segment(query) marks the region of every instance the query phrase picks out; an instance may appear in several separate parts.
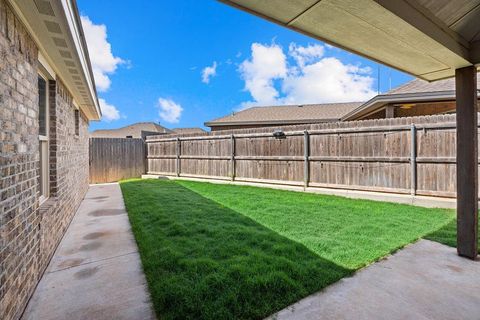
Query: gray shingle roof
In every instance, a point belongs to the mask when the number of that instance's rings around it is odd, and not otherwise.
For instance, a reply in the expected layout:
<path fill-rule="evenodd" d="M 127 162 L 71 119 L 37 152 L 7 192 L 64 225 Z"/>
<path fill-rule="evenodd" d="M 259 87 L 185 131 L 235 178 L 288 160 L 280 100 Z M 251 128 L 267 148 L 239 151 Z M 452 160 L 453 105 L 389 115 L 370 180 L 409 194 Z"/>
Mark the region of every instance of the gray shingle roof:
<path fill-rule="evenodd" d="M 431 82 L 419 79 L 415 79 L 406 83 L 383 94 L 374 97 L 357 108 L 346 114 L 344 116 L 341 120 L 354 120 L 376 110 L 377 110 L 390 103 L 421 102 L 448 101 L 455 101 L 455 78 L 450 78 Z M 480 93 L 480 72 L 477 75 L 477 88 Z"/>
<path fill-rule="evenodd" d="M 200 128 L 193 127 L 191 128 L 178 128 L 170 129 L 174 132 L 173 133 L 179 134 L 183 134 L 200 133 L 206 133 L 206 131 Z"/>
<path fill-rule="evenodd" d="M 134 138 L 141 138 L 141 131 L 153 132 L 163 134 L 171 133 L 172 131 L 156 123 L 152 122 L 140 122 L 133 124 L 127 126 L 115 129 L 96 130 L 91 133 L 91 137 L 116 138 L 124 138 L 127 136 L 131 136 Z"/>
<path fill-rule="evenodd" d="M 447 79 L 441 80 L 433 82 L 428 82 L 424 80 L 419 79 L 415 79 L 405 84 L 391 90 L 384 94 L 389 95 L 393 94 L 416 93 L 434 92 L 449 91 L 455 91 L 455 78 L 449 78 Z M 480 89 L 480 73 L 477 77 L 477 88 Z"/>
<path fill-rule="evenodd" d="M 362 102 L 350 102 L 346 103 L 311 104 L 301 105 L 274 106 L 258 107 L 254 107 L 237 112 L 230 115 L 204 123 L 208 126 L 229 125 L 254 124 L 258 124 L 273 123 L 277 124 L 300 123 L 325 122 L 330 121 L 337 121 L 344 115 L 353 110 L 362 104 Z"/>

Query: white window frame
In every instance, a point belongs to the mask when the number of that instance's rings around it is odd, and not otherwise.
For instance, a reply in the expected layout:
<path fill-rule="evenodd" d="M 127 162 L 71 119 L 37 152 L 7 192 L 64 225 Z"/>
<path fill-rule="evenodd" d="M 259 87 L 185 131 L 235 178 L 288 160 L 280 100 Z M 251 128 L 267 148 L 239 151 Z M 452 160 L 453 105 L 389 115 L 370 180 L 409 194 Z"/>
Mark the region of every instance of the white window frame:
<path fill-rule="evenodd" d="M 50 173 L 49 167 L 50 163 L 49 158 L 49 152 L 50 148 L 49 141 L 49 124 L 50 120 L 49 109 L 49 76 L 40 70 L 38 70 L 38 76 L 44 79 L 46 83 L 46 94 L 45 101 L 46 105 L 45 112 L 45 135 L 39 135 L 39 144 L 40 166 L 40 192 L 39 203 L 41 204 L 49 198 L 50 194 Z"/>

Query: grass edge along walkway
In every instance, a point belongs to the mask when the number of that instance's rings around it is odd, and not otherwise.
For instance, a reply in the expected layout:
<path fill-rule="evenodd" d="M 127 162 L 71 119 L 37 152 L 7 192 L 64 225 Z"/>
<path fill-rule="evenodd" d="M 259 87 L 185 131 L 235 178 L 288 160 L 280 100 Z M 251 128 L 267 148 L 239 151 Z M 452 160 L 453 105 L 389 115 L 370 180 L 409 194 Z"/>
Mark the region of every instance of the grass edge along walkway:
<path fill-rule="evenodd" d="M 452 210 L 422 208 L 414 214 L 418 207 L 270 189 L 187 181 L 129 180 L 121 183 L 126 206 L 137 242 L 155 309 L 159 318 L 172 319 L 261 319 L 337 281 L 363 266 L 375 261 L 432 231 L 440 228 L 452 219 Z M 426 221 L 431 227 L 421 227 Z M 389 232 L 393 228 L 399 232 Z M 387 237 L 395 237 L 391 242 Z"/>

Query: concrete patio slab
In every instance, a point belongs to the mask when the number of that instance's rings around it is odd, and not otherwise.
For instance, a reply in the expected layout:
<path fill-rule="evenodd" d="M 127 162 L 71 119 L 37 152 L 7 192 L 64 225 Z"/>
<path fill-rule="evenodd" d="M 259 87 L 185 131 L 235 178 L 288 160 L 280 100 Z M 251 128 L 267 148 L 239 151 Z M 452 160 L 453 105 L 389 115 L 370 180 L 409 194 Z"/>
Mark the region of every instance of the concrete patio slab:
<path fill-rule="evenodd" d="M 343 279 L 318 293 L 308 297 L 270 317 L 270 319 L 370 319 L 415 319 L 419 320 L 428 319 L 480 319 L 480 261 L 474 261 L 459 257 L 456 253 L 456 249 L 434 242 L 426 240 L 422 240 L 407 247 L 386 259 L 370 266 L 358 272 L 352 277 Z"/>
<path fill-rule="evenodd" d="M 102 185 L 92 185 L 58 248 L 25 311 L 22 319 L 155 319 L 135 240 L 131 231 L 119 184 L 104 184 Z"/>

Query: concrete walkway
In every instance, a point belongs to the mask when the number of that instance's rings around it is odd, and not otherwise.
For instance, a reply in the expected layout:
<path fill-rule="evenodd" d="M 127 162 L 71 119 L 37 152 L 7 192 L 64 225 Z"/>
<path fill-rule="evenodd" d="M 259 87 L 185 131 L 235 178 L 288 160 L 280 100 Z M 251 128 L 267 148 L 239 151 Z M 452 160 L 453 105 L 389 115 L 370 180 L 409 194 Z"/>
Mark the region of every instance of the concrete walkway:
<path fill-rule="evenodd" d="M 387 319 L 391 320 L 400 319 L 414 319 L 418 320 L 433 319 L 437 320 L 448 319 L 480 319 L 480 261 L 473 261 L 458 257 L 455 249 L 438 243 L 426 240 L 422 240 L 400 251 L 387 259 L 374 264 L 356 273 L 353 277 L 343 279 L 322 291 L 304 299 L 272 316 L 271 319 Z"/>
<path fill-rule="evenodd" d="M 138 251 L 131 231 L 119 184 L 104 184 L 91 186 L 46 271 L 26 309 L 23 319 L 70 319 L 155 319 L 139 257 Z"/>

